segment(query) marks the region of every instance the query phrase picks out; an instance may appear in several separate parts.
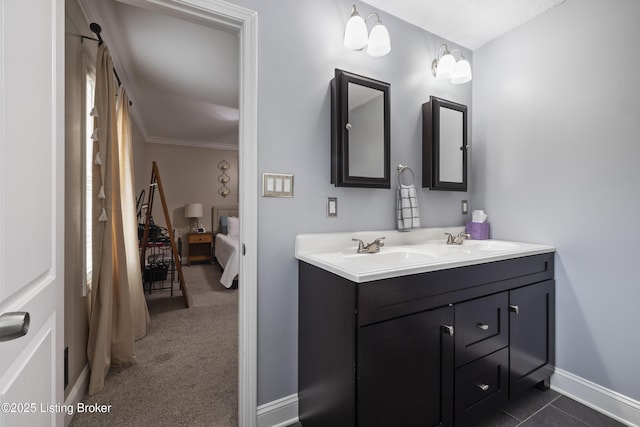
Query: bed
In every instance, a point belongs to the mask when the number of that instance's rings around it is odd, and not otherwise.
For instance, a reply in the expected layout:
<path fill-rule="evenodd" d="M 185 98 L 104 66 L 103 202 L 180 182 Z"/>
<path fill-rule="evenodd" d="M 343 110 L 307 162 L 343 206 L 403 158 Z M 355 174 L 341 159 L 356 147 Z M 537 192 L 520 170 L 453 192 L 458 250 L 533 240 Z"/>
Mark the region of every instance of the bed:
<path fill-rule="evenodd" d="M 237 287 L 237 280 L 239 272 L 240 251 L 238 209 L 237 204 L 234 206 L 221 206 L 212 208 L 212 229 L 214 236 L 214 255 L 217 261 L 223 270 L 220 283 L 227 288 L 233 288 Z"/>

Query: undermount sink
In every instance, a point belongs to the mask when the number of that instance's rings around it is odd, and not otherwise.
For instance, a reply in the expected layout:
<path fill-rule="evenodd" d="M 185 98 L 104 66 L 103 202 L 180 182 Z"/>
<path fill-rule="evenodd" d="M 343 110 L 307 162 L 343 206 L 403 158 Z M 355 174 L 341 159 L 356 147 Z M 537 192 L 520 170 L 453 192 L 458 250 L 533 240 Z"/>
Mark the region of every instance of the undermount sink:
<path fill-rule="evenodd" d="M 444 236 L 444 232 L 457 233 L 464 228 L 434 228 L 416 230 L 409 233 L 402 233 L 395 231 L 377 232 L 331 233 L 319 233 L 315 235 L 300 235 L 296 237 L 296 258 L 341 276 L 355 282 L 364 282 L 386 278 L 494 261 L 555 251 L 553 247 L 544 245 L 498 240 L 466 240 L 460 245 L 447 245 Z M 357 253 L 357 247 L 353 245 L 352 238 L 358 238 L 366 242 L 385 236 L 384 246 L 376 253 Z"/>
<path fill-rule="evenodd" d="M 342 257 L 347 263 L 374 264 L 381 266 L 386 264 L 395 265 L 401 264 L 404 265 L 409 265 L 431 261 L 438 256 L 437 254 L 423 250 L 411 248 L 399 247 L 383 247 L 378 253 L 342 253 L 338 256 Z"/>

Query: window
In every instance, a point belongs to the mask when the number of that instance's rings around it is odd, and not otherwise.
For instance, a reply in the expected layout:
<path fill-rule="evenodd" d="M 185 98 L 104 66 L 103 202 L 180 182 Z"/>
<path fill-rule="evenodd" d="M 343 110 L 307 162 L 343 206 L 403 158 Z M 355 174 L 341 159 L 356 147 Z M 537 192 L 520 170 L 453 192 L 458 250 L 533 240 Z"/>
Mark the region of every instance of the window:
<path fill-rule="evenodd" d="M 83 288 L 83 295 L 87 295 L 87 290 L 91 291 L 92 271 L 92 234 L 93 212 L 92 206 L 93 198 L 93 184 L 94 142 L 92 138 L 94 127 L 94 117 L 90 116 L 94 106 L 95 84 L 95 69 L 88 65 L 85 66 L 84 102 L 84 140 L 83 153 L 84 161 L 83 174 L 84 192 L 83 201 L 84 243 L 84 262 L 86 278 Z M 88 63 L 85 56 L 85 65 Z"/>

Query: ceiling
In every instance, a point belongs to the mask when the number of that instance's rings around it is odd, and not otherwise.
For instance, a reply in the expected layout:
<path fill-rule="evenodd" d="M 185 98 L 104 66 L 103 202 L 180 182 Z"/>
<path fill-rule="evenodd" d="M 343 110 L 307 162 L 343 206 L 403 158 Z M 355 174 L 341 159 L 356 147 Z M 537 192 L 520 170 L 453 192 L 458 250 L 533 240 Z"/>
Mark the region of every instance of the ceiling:
<path fill-rule="evenodd" d="M 168 15 L 151 6 L 152 2 L 141 2 L 134 0 L 77 0 L 89 22 L 96 22 L 102 26 L 102 36 L 110 50 L 116 70 L 133 103 L 132 116 L 145 142 L 228 149 L 238 149 L 239 94 L 239 38 L 237 33 L 204 20 L 191 21 L 179 16 Z M 473 50 L 566 0 L 362 0 L 372 6 L 462 46 Z"/>
<path fill-rule="evenodd" d="M 466 48 L 473 50 L 526 22 L 541 13 L 564 2 L 564 0 L 391 0 L 362 0 L 368 4 Z"/>
<path fill-rule="evenodd" d="M 239 96 L 239 38 L 237 34 L 222 27 L 214 28 L 210 22 L 192 22 L 150 9 L 145 9 L 115 0 L 79 0 L 89 22 L 97 22 L 102 28 L 101 34 L 111 53 L 116 71 L 132 102 L 132 116 L 145 142 L 228 149 L 237 149 L 238 144 Z"/>

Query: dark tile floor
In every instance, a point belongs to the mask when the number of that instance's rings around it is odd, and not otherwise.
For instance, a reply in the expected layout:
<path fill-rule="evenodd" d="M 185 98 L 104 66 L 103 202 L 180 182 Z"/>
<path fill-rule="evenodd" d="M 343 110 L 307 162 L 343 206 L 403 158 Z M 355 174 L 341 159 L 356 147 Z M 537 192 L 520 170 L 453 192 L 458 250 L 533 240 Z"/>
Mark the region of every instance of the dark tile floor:
<path fill-rule="evenodd" d="M 477 423 L 475 427 L 604 427 L 624 427 L 624 424 L 614 420 L 582 404 L 552 390 L 544 391 L 534 388 L 492 416 Z M 288 427 L 304 427 L 300 422 Z"/>

